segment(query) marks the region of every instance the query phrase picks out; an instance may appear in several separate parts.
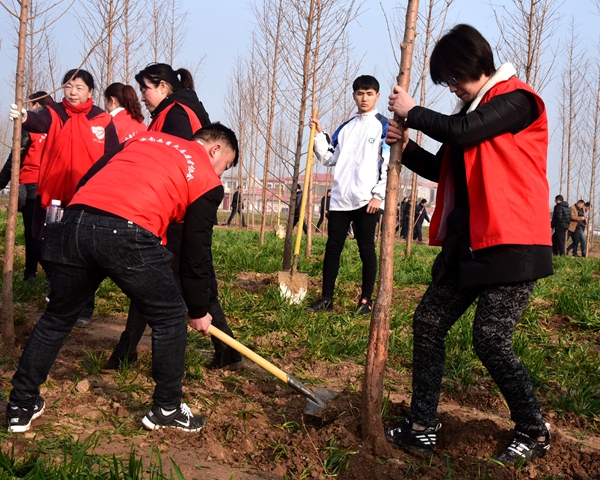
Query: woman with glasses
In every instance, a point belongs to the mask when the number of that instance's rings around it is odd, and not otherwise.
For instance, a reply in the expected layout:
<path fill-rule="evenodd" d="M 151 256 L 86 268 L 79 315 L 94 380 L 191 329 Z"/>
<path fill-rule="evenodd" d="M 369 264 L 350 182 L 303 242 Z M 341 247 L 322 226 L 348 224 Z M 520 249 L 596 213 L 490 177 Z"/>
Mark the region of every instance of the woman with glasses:
<path fill-rule="evenodd" d="M 432 52 L 430 74 L 434 83 L 447 87 L 459 99 L 452 115 L 445 115 L 417 105 L 407 92 L 396 86 L 389 98 L 389 109 L 405 120 L 404 127 L 421 131 L 442 144 L 437 154 L 429 153 L 401 134 L 395 123 L 391 122 L 387 142 L 404 141 L 403 164 L 420 175 L 438 183 L 436 204 L 430 228 L 430 244 L 443 247 L 432 268 L 432 281 L 414 313 L 413 390 L 410 415 L 404 422 L 387 432 L 389 440 L 396 444 L 431 454 L 436 443 L 437 411 L 445 360 L 445 337 L 453 325 L 474 302 L 478 300 L 473 327 L 473 342 L 476 353 L 504 396 L 516 426 L 513 441 L 496 458 L 502 462 L 519 464 L 544 456 L 550 445 L 549 425 L 545 423 L 528 373 L 512 347 L 513 332 L 538 279 L 552 274 L 551 230 L 548 218 L 549 190 L 546 176 L 548 129 L 545 106 L 541 98 L 528 85 L 517 79 L 513 65 L 505 64 L 496 69 L 490 45 L 476 29 L 467 25 L 457 25 L 441 38 Z"/>

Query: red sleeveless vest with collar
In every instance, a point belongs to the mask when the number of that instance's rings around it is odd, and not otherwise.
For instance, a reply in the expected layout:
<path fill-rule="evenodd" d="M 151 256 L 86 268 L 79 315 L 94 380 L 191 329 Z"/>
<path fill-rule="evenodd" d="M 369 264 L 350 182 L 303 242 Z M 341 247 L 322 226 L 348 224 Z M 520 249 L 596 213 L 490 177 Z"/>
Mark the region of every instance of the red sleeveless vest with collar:
<path fill-rule="evenodd" d="M 192 109 L 185 105 L 181 103 L 177 102 L 173 102 L 173 103 L 160 112 L 158 116 L 153 119 L 148 128 L 148 131 L 162 131 L 166 117 L 169 112 L 173 106 L 178 105 L 183 108 L 188 116 L 192 130 L 192 132 L 196 132 L 203 127 L 197 115 Z"/>
<path fill-rule="evenodd" d="M 494 97 L 520 89 L 532 93 L 535 97 L 540 115 L 529 127 L 516 134 L 506 133 L 464 149 L 464 156 L 470 211 L 470 231 L 471 249 L 476 250 L 504 244 L 527 245 L 551 245 L 551 231 L 549 219 L 549 188 L 546 176 L 548 141 L 548 124 L 545 105 L 540 97 L 524 82 L 513 77 L 494 86 L 484 95 L 480 103 L 482 105 Z M 450 150 L 447 146 L 443 158 L 436 200 L 436 207 L 430 227 L 430 245 L 442 246 L 445 237 L 447 217 L 454 207 L 454 189 L 450 159 Z"/>

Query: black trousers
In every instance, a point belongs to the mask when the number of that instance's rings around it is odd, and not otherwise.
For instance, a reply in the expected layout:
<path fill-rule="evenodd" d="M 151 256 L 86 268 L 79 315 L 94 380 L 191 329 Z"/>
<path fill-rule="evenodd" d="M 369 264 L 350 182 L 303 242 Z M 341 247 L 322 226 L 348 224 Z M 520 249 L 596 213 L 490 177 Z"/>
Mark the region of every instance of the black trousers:
<path fill-rule="evenodd" d="M 361 297 L 371 299 L 373 293 L 377 269 L 377 258 L 375 250 L 375 232 L 381 211 L 374 214 L 366 214 L 366 205 L 360 209 L 349 211 L 329 211 L 328 224 L 328 238 L 326 246 L 323 269 L 323 297 L 333 298 L 336 279 L 339 270 L 341 254 L 346 240 L 350 223 L 353 222 L 354 236 L 357 243 L 361 260 L 363 265 L 362 272 L 362 290 Z"/>
<path fill-rule="evenodd" d="M 429 286 L 415 312 L 413 322 L 414 339 L 413 362 L 413 393 L 411 405 L 411 418 L 413 422 L 426 426 L 435 424 L 445 361 L 445 338 L 450 329 L 474 301 L 479 298 L 473 326 L 473 343 L 475 351 L 504 396 L 517 429 L 532 436 L 543 436 L 547 432 L 536 395 L 528 373 L 512 347 L 512 340 L 515 327 L 530 297 L 536 283 L 532 281 L 511 284 L 469 288 L 461 288 L 455 280 L 449 279 Z"/>
<path fill-rule="evenodd" d="M 552 236 L 552 246 L 554 255 L 565 255 L 565 240 L 567 229 L 562 228 L 558 227 L 555 227 L 554 232 Z"/>
<path fill-rule="evenodd" d="M 38 263 L 40 263 L 42 251 L 41 241 L 33 235 L 33 221 L 34 215 L 35 199 L 28 199 L 23 207 L 21 211 L 23 218 L 25 242 L 25 266 L 24 275 L 25 279 L 35 277 L 37 272 Z"/>

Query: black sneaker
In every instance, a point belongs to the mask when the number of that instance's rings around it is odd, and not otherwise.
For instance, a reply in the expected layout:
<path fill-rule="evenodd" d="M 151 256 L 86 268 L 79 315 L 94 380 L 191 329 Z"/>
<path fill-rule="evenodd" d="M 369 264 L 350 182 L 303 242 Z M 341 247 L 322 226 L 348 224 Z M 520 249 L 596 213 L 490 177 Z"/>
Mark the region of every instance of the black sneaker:
<path fill-rule="evenodd" d="M 227 345 L 224 350 L 215 353 L 211 362 L 206 365 L 206 369 L 211 370 L 221 369 L 226 367 L 231 370 L 235 370 L 241 368 L 243 365 L 243 359 L 241 354 L 232 348 Z"/>
<path fill-rule="evenodd" d="M 138 359 L 138 355 L 137 351 L 126 353 L 122 351 L 115 349 L 109 358 L 102 367 L 101 370 L 104 371 L 118 370 L 122 365 L 127 365 L 132 366 Z"/>
<path fill-rule="evenodd" d="M 372 302 L 371 300 L 364 297 L 362 297 L 359 301 L 357 309 L 355 313 L 355 315 L 359 316 L 366 315 L 370 315 L 372 312 Z"/>
<path fill-rule="evenodd" d="M 388 441 L 400 447 L 406 447 L 419 453 L 431 456 L 434 452 L 434 448 L 436 444 L 437 436 L 436 432 L 441 428 L 441 424 L 428 427 L 424 430 L 416 430 L 412 429 L 412 422 L 408 417 L 404 422 L 385 432 Z"/>
<path fill-rule="evenodd" d="M 505 464 L 521 466 L 527 462 L 544 456 L 550 448 L 551 438 L 549 430 L 550 424 L 546 423 L 547 432 L 544 441 L 539 441 L 536 437 L 532 437 L 525 433 L 515 430 L 514 437 L 510 445 L 495 459 Z"/>
<path fill-rule="evenodd" d="M 21 433 L 28 431 L 30 429 L 32 421 L 43 414 L 45 407 L 45 403 L 42 397 L 38 396 L 33 407 L 27 408 L 23 408 L 9 404 L 7 406 L 6 415 L 8 432 Z"/>
<path fill-rule="evenodd" d="M 155 430 L 168 427 L 175 428 L 190 432 L 200 431 L 206 424 L 206 416 L 194 415 L 185 403 L 181 403 L 179 407 L 175 411 L 168 415 L 163 414 L 164 410 L 160 406 L 153 405 L 152 409 L 143 417 L 142 422 L 145 428 L 151 430 Z"/>
<path fill-rule="evenodd" d="M 315 302 L 305 309 L 307 310 L 305 311 L 315 313 L 321 311 L 333 311 L 333 300 L 330 298 L 322 298 Z"/>

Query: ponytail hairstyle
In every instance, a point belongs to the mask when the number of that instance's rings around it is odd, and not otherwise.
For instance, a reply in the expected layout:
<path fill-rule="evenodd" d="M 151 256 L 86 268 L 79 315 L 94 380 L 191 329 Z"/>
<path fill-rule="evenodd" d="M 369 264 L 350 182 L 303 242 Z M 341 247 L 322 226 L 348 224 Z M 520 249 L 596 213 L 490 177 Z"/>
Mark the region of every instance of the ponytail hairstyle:
<path fill-rule="evenodd" d="M 157 88 L 162 80 L 169 85 L 172 94 L 181 89 L 194 89 L 194 83 L 192 75 L 187 69 L 181 68 L 174 71 L 170 65 L 162 63 L 154 63 L 148 65 L 134 77 L 142 89 L 147 86 L 146 81 Z"/>
<path fill-rule="evenodd" d="M 144 119 L 141 109 L 141 106 L 137 95 L 133 87 L 116 82 L 110 85 L 107 88 L 104 92 L 104 99 L 115 98 L 121 107 L 123 107 L 128 112 L 131 117 L 141 123 Z"/>
<path fill-rule="evenodd" d="M 33 103 L 39 103 L 40 107 L 45 107 L 54 103 L 55 103 L 54 100 L 51 95 L 44 91 L 39 91 L 32 94 L 28 97 L 28 99 L 33 101 Z"/>

